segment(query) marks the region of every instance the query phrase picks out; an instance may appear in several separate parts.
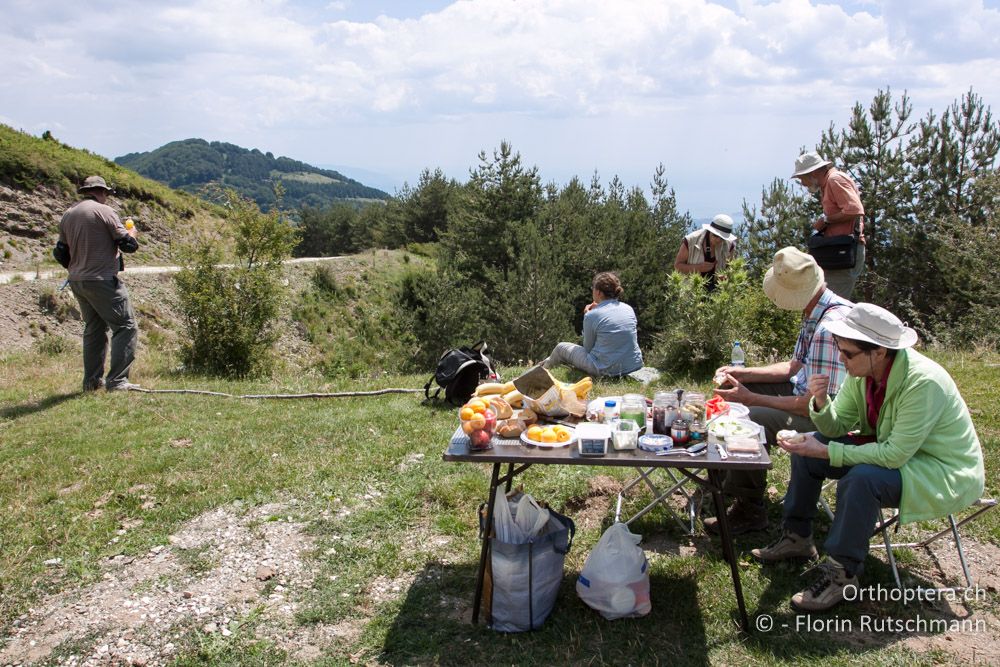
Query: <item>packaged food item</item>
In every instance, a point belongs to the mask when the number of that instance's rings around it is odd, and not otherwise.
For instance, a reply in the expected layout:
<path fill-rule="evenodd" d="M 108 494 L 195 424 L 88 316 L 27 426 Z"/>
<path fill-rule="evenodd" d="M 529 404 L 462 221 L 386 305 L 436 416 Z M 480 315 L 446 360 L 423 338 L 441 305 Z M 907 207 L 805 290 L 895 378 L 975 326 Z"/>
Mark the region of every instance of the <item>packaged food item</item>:
<path fill-rule="evenodd" d="M 673 422 L 670 435 L 675 445 L 680 446 L 685 445 L 689 440 L 689 435 L 688 424 L 682 419 L 678 419 Z"/>
<path fill-rule="evenodd" d="M 584 423 L 577 426 L 576 433 L 578 440 L 578 451 L 583 456 L 602 456 L 607 453 L 608 443 L 611 437 L 611 428 L 608 424 L 588 423 Z"/>
<path fill-rule="evenodd" d="M 761 445 L 759 441 L 756 437 L 748 437 L 736 436 L 726 439 L 726 449 L 729 455 L 734 457 L 753 458 L 760 456 L 761 449 Z"/>
<path fill-rule="evenodd" d="M 706 411 L 706 401 L 703 393 L 690 391 L 685 393 L 683 400 L 680 406 L 680 411 L 681 419 L 689 423 L 695 420 L 704 422 Z"/>

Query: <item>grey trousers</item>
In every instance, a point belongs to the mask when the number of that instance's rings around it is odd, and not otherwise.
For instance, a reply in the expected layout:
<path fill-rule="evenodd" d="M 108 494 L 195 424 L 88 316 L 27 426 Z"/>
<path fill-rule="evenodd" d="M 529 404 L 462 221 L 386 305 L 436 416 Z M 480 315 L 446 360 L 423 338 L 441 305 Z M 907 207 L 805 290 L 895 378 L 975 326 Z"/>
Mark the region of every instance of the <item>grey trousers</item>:
<path fill-rule="evenodd" d="M 70 286 L 80 306 L 84 322 L 83 345 L 84 374 L 83 385 L 84 391 L 98 388 L 101 384 L 108 344 L 107 331 L 112 330 L 110 364 L 105 382 L 107 388 L 113 388 L 128 381 L 129 371 L 134 360 L 138 330 L 126 287 L 118 278 L 101 280 L 70 281 Z"/>
<path fill-rule="evenodd" d="M 773 408 L 750 406 L 749 419 L 763 426 L 766 440 L 765 446 L 769 453 L 776 442 L 776 434 L 779 430 L 792 429 L 802 432 L 815 431 L 815 426 L 809 418 L 793 414 Z M 724 492 L 739 499 L 759 504 L 764 502 L 767 486 L 767 474 L 765 470 L 733 471 L 727 474 L 724 484 Z M 754 393 L 772 396 L 793 396 L 793 386 L 789 381 L 780 383 L 750 383 L 743 386 Z"/>
<path fill-rule="evenodd" d="M 542 363 L 544 368 L 551 369 L 561 365 L 566 365 L 574 367 L 593 377 L 602 375 L 594 364 L 585 348 L 577 344 L 562 342 L 556 345 L 549 356 Z"/>
<path fill-rule="evenodd" d="M 864 270 L 866 257 L 866 245 L 860 242 L 857 247 L 857 258 L 855 266 L 850 269 L 824 270 L 827 287 L 837 295 L 849 300 L 853 300 L 852 295 L 857 281 Z"/>
<path fill-rule="evenodd" d="M 791 479 L 784 503 L 784 528 L 800 536 L 812 535 L 812 522 L 817 513 L 817 505 L 825 479 L 837 479 L 836 507 L 833 522 L 824 545 L 826 553 L 842 564 L 851 576 L 862 572 L 874 528 L 880 517 L 880 509 L 886 507 L 899 507 L 902 485 L 901 471 L 868 464 L 834 468 L 828 460 L 791 455 Z M 817 439 L 826 443 L 829 439 L 817 434 Z"/>

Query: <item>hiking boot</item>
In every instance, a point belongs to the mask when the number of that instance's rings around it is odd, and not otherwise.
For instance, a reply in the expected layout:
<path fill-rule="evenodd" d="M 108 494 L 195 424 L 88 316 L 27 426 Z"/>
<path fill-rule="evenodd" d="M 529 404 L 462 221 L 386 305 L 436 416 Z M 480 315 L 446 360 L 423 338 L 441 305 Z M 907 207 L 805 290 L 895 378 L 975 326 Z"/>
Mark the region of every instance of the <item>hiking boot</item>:
<path fill-rule="evenodd" d="M 824 611 L 833 607 L 845 599 L 845 588 L 852 586 L 856 588 L 858 584 L 858 576 L 849 576 L 844 566 L 829 556 L 826 561 L 818 566 L 819 578 L 806 589 L 794 595 L 791 599 L 791 606 L 796 610 L 805 612 Z"/>
<path fill-rule="evenodd" d="M 730 534 L 734 536 L 754 531 L 766 530 L 769 524 L 765 505 L 737 499 L 726 513 Z M 720 531 L 717 517 L 708 517 L 703 522 L 707 533 L 718 535 Z"/>
<path fill-rule="evenodd" d="M 811 536 L 803 537 L 785 529 L 782 537 L 768 547 L 751 549 L 751 554 L 757 559 L 763 562 L 775 562 L 792 559 L 814 559 L 819 556 Z"/>
<path fill-rule="evenodd" d="M 85 382 L 83 386 L 83 392 L 90 392 L 99 390 L 105 387 L 105 383 L 104 378 L 93 381 Z"/>

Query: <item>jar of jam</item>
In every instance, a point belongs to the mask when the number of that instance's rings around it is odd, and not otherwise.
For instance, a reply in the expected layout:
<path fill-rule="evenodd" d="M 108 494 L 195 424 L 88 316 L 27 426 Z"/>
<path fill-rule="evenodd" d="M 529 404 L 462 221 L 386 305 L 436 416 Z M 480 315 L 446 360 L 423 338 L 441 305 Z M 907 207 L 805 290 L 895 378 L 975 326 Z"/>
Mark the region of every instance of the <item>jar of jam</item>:
<path fill-rule="evenodd" d="M 654 397 L 652 405 L 652 433 L 670 436 L 670 430 L 673 423 L 678 417 L 678 401 L 675 392 L 657 392 Z"/>
<path fill-rule="evenodd" d="M 673 422 L 671 429 L 670 435 L 675 445 L 679 446 L 684 445 L 689 441 L 689 433 L 688 424 L 682 419 L 678 419 Z"/>

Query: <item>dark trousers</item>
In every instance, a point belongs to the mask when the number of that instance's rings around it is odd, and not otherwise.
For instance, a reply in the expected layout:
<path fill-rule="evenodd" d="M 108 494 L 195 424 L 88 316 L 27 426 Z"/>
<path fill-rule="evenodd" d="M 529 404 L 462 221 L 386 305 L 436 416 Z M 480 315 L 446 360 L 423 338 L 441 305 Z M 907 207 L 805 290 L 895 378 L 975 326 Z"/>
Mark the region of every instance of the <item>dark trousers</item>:
<path fill-rule="evenodd" d="M 138 329 L 125 285 L 116 278 L 101 280 L 70 281 L 70 286 L 79 303 L 84 322 L 83 347 L 84 370 L 83 389 L 90 390 L 99 387 L 103 376 L 108 344 L 107 331 L 112 330 L 111 343 L 110 366 L 107 373 L 106 386 L 111 388 L 126 382 L 134 359 Z"/>
<path fill-rule="evenodd" d="M 816 429 L 810 418 L 792 414 L 784 411 L 766 407 L 750 406 L 749 419 L 763 426 L 766 440 L 765 448 L 770 452 L 776 441 L 776 434 L 779 430 L 792 429 L 802 432 L 810 432 Z M 766 470 L 758 471 L 733 471 L 727 474 L 724 487 L 726 493 L 744 501 L 763 503 L 767 487 Z M 754 393 L 771 396 L 794 396 L 792 383 L 788 382 L 779 383 L 750 383 L 743 386 Z"/>
<path fill-rule="evenodd" d="M 880 508 L 899 506 L 902 484 L 900 471 L 867 464 L 843 467 L 832 467 L 828 460 L 791 455 L 791 479 L 784 503 L 784 528 L 801 536 L 812 535 L 812 523 L 818 511 L 817 506 L 824 482 L 828 479 L 837 479 L 836 505 L 833 523 L 824 545 L 825 552 L 843 565 L 850 575 L 861 573 L 875 526 L 880 517 Z M 817 434 L 817 439 L 826 443 L 829 439 Z"/>

